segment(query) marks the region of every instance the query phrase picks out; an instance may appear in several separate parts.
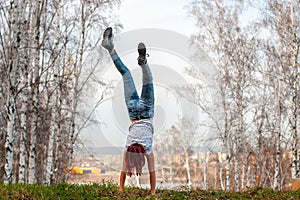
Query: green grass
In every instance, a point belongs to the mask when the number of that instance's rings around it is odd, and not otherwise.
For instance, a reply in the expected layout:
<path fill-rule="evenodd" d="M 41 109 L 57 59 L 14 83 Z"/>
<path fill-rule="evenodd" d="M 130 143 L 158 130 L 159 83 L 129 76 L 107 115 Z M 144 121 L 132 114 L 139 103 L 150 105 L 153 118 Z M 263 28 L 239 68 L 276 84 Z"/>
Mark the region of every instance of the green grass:
<path fill-rule="evenodd" d="M 208 191 L 204 190 L 179 191 L 167 190 L 157 190 L 157 194 L 155 196 L 151 196 L 149 190 L 147 190 L 136 188 L 126 188 L 124 193 L 120 194 L 119 190 L 117 185 L 109 183 L 104 183 L 102 184 L 79 185 L 73 184 L 62 184 L 51 186 L 29 185 L 0 185 L 0 199 L 37 200 L 81 200 L 112 199 L 164 199 L 162 200 L 176 199 L 180 200 L 185 199 L 216 199 L 220 200 L 233 199 L 266 199 L 283 200 L 288 199 L 290 200 L 295 199 L 300 199 L 300 191 L 276 191 L 268 189 L 257 188 L 242 192 L 229 192 L 213 190 Z"/>

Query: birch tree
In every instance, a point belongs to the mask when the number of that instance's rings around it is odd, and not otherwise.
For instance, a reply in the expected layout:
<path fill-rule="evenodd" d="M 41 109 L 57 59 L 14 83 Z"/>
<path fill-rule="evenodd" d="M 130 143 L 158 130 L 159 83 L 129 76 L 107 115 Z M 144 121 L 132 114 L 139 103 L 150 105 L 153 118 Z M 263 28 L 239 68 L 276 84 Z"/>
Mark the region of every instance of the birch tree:
<path fill-rule="evenodd" d="M 32 72 L 32 89 L 31 93 L 32 97 L 32 102 L 33 114 L 31 123 L 30 136 L 30 140 L 28 168 L 28 183 L 31 184 L 36 183 L 36 175 L 35 177 L 36 169 L 36 142 L 38 122 L 39 108 L 38 110 L 39 104 L 39 100 L 40 68 L 41 70 L 40 61 L 40 33 L 41 19 L 41 15 L 42 9 L 44 5 L 41 1 L 35 1 L 33 5 L 33 21 L 31 29 L 33 30 L 33 37 L 31 46 L 33 47 L 33 61 L 32 66 L 34 70 Z"/>
<path fill-rule="evenodd" d="M 13 144 L 15 135 L 16 119 L 16 107 L 17 85 L 17 68 L 19 64 L 18 47 L 19 47 L 20 37 L 17 23 L 19 16 L 19 7 L 17 3 L 12 2 L 10 5 L 9 10 L 8 26 L 9 32 L 8 38 L 12 41 L 11 44 L 8 44 L 9 49 L 8 54 L 6 58 L 7 60 L 6 67 L 6 74 L 8 78 L 8 88 L 6 100 L 6 104 L 7 110 L 6 109 L 7 121 L 7 131 L 5 144 L 5 148 L 6 154 L 4 183 L 7 184 L 12 182 L 13 152 Z"/>
<path fill-rule="evenodd" d="M 299 177 L 299 146 L 298 138 L 299 126 L 297 125 L 299 120 L 299 99 L 298 95 L 299 87 L 299 40 L 299 13 L 296 11 L 299 10 L 299 2 L 291 0 L 292 1 L 266 1 L 263 8 L 261 10 L 264 17 L 263 24 L 273 37 L 267 39 L 266 46 L 267 46 L 266 51 L 268 58 L 273 62 L 269 63 L 274 66 L 274 68 L 277 73 L 269 73 L 269 75 L 274 75 L 273 79 L 277 80 L 279 86 L 280 84 L 281 92 L 276 96 L 281 95 L 281 108 L 279 107 L 282 111 L 282 115 L 277 115 L 278 126 L 277 131 L 281 129 L 281 133 L 277 133 L 287 137 L 292 136 L 292 142 L 290 146 L 293 155 L 293 159 L 291 163 L 291 173 L 293 178 Z M 286 123 L 290 124 L 289 133 L 285 134 L 282 131 Z M 279 168 L 279 163 L 275 170 L 275 175 L 274 179 L 278 179 L 276 177 L 281 170 Z M 276 157 L 278 157 L 279 152 L 278 145 L 283 142 L 278 140 L 276 148 L 277 150 Z M 276 182 L 281 180 L 274 180 L 273 188 L 277 188 Z M 282 118 L 283 114 L 287 117 Z"/>
<path fill-rule="evenodd" d="M 61 19 L 60 16 L 61 10 L 61 6 L 59 1 L 55 2 L 57 16 L 56 17 L 55 38 L 55 42 L 53 52 L 53 59 L 54 57 L 53 66 L 53 77 L 54 81 L 52 82 L 52 86 L 53 90 L 50 96 L 49 97 L 49 101 L 51 112 L 50 128 L 49 133 L 50 131 L 49 138 L 47 148 L 47 160 L 45 174 L 46 172 L 45 179 L 45 184 L 48 185 L 51 183 L 51 179 L 53 168 L 53 160 L 55 135 L 58 130 L 57 121 L 58 97 L 59 91 L 57 87 L 58 80 L 59 76 L 59 53 L 60 31 L 60 23 Z"/>
<path fill-rule="evenodd" d="M 19 165 L 19 172 L 18 170 L 19 177 L 18 182 L 22 184 L 27 183 L 26 173 L 27 163 L 26 164 L 27 158 L 27 151 L 26 151 L 28 132 L 28 126 L 27 124 L 28 120 L 27 109 L 29 106 L 29 96 L 30 88 L 29 90 L 30 82 L 30 77 L 29 75 L 30 71 L 29 67 L 31 62 L 30 50 L 26 50 L 29 45 L 30 36 L 29 32 L 31 13 L 31 2 L 25 1 L 23 5 L 22 16 L 22 36 L 23 40 L 22 41 L 21 52 L 22 50 L 21 57 L 21 63 L 23 64 L 21 68 L 21 82 L 20 87 L 21 94 L 20 92 L 21 97 L 20 124 L 20 142 Z M 26 8 L 30 9 L 27 14 Z"/>
<path fill-rule="evenodd" d="M 226 181 L 226 189 L 230 190 L 230 177 L 231 161 L 234 161 L 235 189 L 238 191 L 240 187 L 244 187 L 243 183 L 242 170 L 247 163 L 244 155 L 249 149 L 244 149 L 247 138 L 247 133 L 245 117 L 249 109 L 245 109 L 250 107 L 250 102 L 246 99 L 252 99 L 247 92 L 252 90 L 250 84 L 253 80 L 252 70 L 256 60 L 255 41 L 250 31 L 247 35 L 248 28 L 239 24 L 239 15 L 244 5 L 238 1 L 230 3 L 218 0 L 216 1 L 196 1 L 191 4 L 191 14 L 195 17 L 200 28 L 199 33 L 195 34 L 193 38 L 194 42 L 204 47 L 212 58 L 218 74 L 218 89 L 222 101 L 214 105 L 218 107 L 221 105 L 223 112 L 219 112 L 219 116 L 213 116 L 213 120 L 216 128 L 220 131 L 220 136 L 224 149 L 227 154 Z M 191 94 L 199 95 L 195 92 Z M 212 23 L 205 23 L 209 21 Z"/>
<path fill-rule="evenodd" d="M 1 56 L 0 63 L 1 70 L 0 99 L 1 116 L 1 143 L 3 148 L 0 152 L 4 154 L 1 158 L 1 164 L 5 162 L 0 171 L 5 183 L 17 182 L 22 183 L 58 183 L 67 179 L 63 171 L 70 164 L 72 159 L 64 159 L 72 154 L 76 137 L 87 125 L 95 108 L 101 103 L 105 95 L 105 90 L 109 85 L 103 81 L 97 80 L 95 72 L 100 63 L 101 55 L 95 53 L 101 39 L 101 32 L 108 23 L 114 24 L 118 21 L 108 21 L 105 17 L 109 15 L 105 11 L 112 10 L 119 1 L 92 2 L 80 1 L 10 1 L 6 0 L 0 6 L 0 52 Z M 81 102 L 81 96 L 90 82 L 95 82 L 104 92 L 90 110 L 85 110 L 80 117 L 77 105 L 72 102 Z M 84 23 L 78 24 L 77 8 L 83 10 Z M 99 61 L 90 65 L 88 57 L 92 51 Z M 78 93 L 73 94 L 75 86 Z M 86 116 L 84 120 L 76 118 Z M 59 172 L 53 176 L 54 170 Z"/>
<path fill-rule="evenodd" d="M 230 117 L 230 110 L 228 101 L 226 97 L 227 95 L 230 81 L 229 77 L 223 76 L 229 74 L 228 71 L 227 64 L 223 62 L 225 61 L 223 58 L 224 53 L 223 47 L 226 42 L 223 37 L 221 37 L 224 28 L 222 23 L 220 19 L 224 18 L 224 9 L 219 6 L 220 1 L 196 1 L 191 4 L 189 8 L 192 16 L 196 19 L 197 26 L 200 27 L 199 34 L 194 35 L 193 38 L 194 42 L 199 43 L 213 60 L 218 73 L 220 95 L 222 100 L 222 115 L 220 112 L 221 119 L 218 118 L 218 116 L 212 116 L 215 123 L 216 128 L 220 131 L 220 133 L 226 154 L 227 161 L 226 174 L 226 189 L 229 190 L 230 188 L 230 178 L 231 160 L 232 154 L 230 142 L 230 126 L 231 122 Z M 201 105 L 201 101 L 197 100 L 192 96 L 192 101 L 199 105 L 204 112 L 208 112 L 212 108 L 207 108 Z M 199 95 L 198 90 L 193 92 L 189 92 L 189 94 L 194 94 Z M 221 69 L 224 69 L 224 73 L 223 75 Z M 209 21 L 212 23 L 205 23 Z"/>

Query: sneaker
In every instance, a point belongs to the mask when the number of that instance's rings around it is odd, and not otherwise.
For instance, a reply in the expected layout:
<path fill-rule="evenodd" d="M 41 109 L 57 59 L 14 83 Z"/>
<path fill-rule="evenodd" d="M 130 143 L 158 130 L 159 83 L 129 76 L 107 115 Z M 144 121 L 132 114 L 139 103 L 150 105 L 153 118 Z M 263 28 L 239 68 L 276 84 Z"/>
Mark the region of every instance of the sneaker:
<path fill-rule="evenodd" d="M 148 56 L 150 55 L 146 54 L 146 47 L 144 43 L 139 43 L 138 45 L 138 49 L 139 57 L 137 58 L 138 62 L 139 65 L 143 65 L 147 63 L 147 61 L 146 57 L 150 57 Z"/>
<path fill-rule="evenodd" d="M 106 28 L 103 34 L 102 46 L 110 52 L 114 49 L 113 38 L 112 28 L 111 27 L 107 27 L 109 28 Z"/>

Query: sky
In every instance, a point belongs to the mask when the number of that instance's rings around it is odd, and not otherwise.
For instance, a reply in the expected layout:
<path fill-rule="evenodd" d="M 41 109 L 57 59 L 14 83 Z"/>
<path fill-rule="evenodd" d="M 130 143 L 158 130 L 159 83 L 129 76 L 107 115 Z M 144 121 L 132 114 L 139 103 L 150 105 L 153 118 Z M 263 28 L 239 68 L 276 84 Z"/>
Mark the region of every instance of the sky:
<path fill-rule="evenodd" d="M 197 32 L 196 23 L 195 19 L 190 16 L 187 7 L 194 0 L 122 0 L 122 2 L 119 10 L 116 11 L 121 23 L 124 27 L 123 32 L 144 28 L 157 28 L 166 29 L 170 30 L 175 31 L 188 37 Z M 245 9 L 241 16 L 242 22 L 246 25 L 252 20 L 256 18 L 258 14 L 258 10 L 252 7 L 253 6 L 246 5 L 247 9 Z"/>
<path fill-rule="evenodd" d="M 192 1 L 190 0 L 123 0 L 120 8 L 118 13 L 120 20 L 124 27 L 123 31 L 128 31 L 136 29 L 145 28 L 159 28 L 171 30 L 185 35 L 189 37 L 195 30 L 195 22 L 193 18 L 188 17 L 188 12 L 185 7 Z"/>

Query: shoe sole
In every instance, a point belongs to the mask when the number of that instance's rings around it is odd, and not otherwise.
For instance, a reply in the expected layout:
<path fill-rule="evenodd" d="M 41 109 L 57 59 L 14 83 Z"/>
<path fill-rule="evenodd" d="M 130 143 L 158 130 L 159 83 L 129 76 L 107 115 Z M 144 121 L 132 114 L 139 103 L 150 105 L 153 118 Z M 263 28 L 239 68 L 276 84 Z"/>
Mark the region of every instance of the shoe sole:
<path fill-rule="evenodd" d="M 112 29 L 113 28 L 109 27 L 105 29 L 103 36 L 104 39 L 108 38 L 109 40 L 112 36 Z"/>
<path fill-rule="evenodd" d="M 138 46 L 138 50 L 139 56 L 146 57 L 146 47 L 144 43 L 139 43 Z"/>

